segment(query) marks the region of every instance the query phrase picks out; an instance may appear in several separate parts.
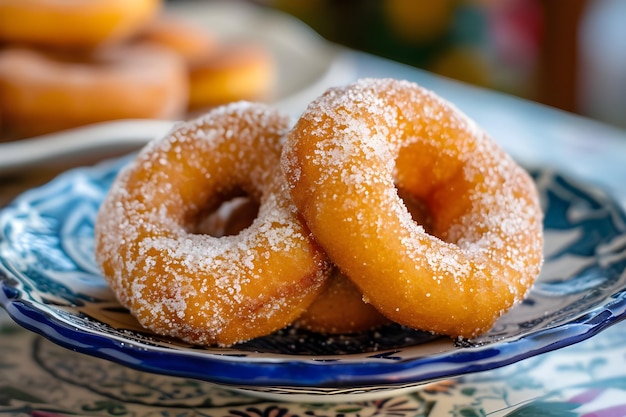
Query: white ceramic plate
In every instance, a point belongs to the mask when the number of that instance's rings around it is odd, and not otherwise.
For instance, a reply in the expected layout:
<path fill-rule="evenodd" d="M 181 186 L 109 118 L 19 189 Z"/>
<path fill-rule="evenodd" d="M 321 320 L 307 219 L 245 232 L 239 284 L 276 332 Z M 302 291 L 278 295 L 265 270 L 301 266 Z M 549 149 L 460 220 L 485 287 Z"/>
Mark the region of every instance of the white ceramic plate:
<path fill-rule="evenodd" d="M 233 38 L 254 40 L 268 46 L 277 62 L 278 80 L 274 93 L 270 100 L 277 108 L 296 118 L 307 104 L 332 84 L 342 84 L 352 79 L 354 75 L 353 63 L 336 46 L 327 42 L 300 21 L 280 12 L 253 6 L 246 2 L 232 1 L 199 1 L 175 3 L 169 6 L 168 12 L 182 17 L 209 29 L 225 41 Z M 59 158 L 69 160 L 87 155 L 102 155 L 121 154 L 138 147 L 153 138 L 167 132 L 172 125 L 172 121 L 134 120 L 104 123 L 80 129 L 11 142 L 0 142 L 0 176 L 15 172 L 34 165 L 40 166 L 50 163 L 59 164 Z"/>

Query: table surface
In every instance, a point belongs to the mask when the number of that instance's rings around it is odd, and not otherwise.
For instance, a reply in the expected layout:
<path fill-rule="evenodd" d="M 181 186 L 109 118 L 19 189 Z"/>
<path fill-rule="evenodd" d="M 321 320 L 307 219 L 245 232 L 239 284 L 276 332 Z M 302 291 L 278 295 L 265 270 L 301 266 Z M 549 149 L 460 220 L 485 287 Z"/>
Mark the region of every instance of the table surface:
<path fill-rule="evenodd" d="M 339 404 L 310 404 L 278 403 L 237 394 L 207 383 L 139 372 L 106 361 L 67 350 L 13 324 L 4 312 L 0 312 L 0 414 L 22 416 L 88 415 L 93 416 L 381 416 L 600 416 L 605 417 L 626 416 L 626 322 L 619 323 L 586 341 L 501 368 L 436 383 L 414 393 L 376 401 Z M 390 77 L 414 81 L 435 91 L 455 104 L 483 127 L 517 159 L 528 166 L 550 166 L 564 173 L 605 188 L 626 210 L 626 133 L 618 129 L 540 105 L 444 79 L 422 71 L 366 54 L 345 50 L 340 57 L 353 64 L 352 78 L 373 77 Z M 16 177 L 0 183 L 2 203 L 21 189 L 46 181 L 53 173 L 47 171 L 36 176 Z"/>

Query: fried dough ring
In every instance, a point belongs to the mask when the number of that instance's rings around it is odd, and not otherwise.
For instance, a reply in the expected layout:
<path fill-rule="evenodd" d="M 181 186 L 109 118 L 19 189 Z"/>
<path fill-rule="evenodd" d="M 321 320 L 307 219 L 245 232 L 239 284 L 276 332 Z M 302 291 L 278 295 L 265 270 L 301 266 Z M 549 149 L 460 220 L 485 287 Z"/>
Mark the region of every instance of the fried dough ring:
<path fill-rule="evenodd" d="M 366 79 L 344 88 L 332 89 L 311 103 L 290 133 L 283 152 L 283 164 L 295 203 L 313 234 L 332 260 L 361 290 L 365 298 L 390 320 L 415 328 L 453 336 L 472 337 L 487 331 L 501 315 L 523 298 L 538 275 L 542 261 L 542 215 L 535 186 L 530 177 L 494 142 L 462 113 L 439 97 L 413 83 L 384 79 Z M 431 214 L 432 234 L 413 221 L 397 190 L 423 201 Z"/>
<path fill-rule="evenodd" d="M 134 161 L 120 173 L 100 208 L 96 223 L 96 257 L 110 285 L 122 304 L 134 314 L 142 325 L 160 334 L 176 337 L 191 343 L 226 346 L 270 333 L 291 323 L 303 312 L 321 291 L 327 275 L 327 259 L 299 218 L 289 196 L 280 166 L 280 154 L 288 118 L 264 106 L 241 102 L 217 108 L 199 119 L 179 125 L 170 135 L 146 146 Z M 242 191 L 260 203 L 258 216 L 250 226 L 237 235 L 218 238 L 193 231 L 204 215 L 220 205 L 223 200 Z"/>
<path fill-rule="evenodd" d="M 197 111 L 237 100 L 249 100 L 262 101 L 268 99 L 274 87 L 276 75 L 276 68 L 275 59 L 268 48 L 263 45 L 246 41 L 231 41 L 220 46 L 216 52 L 194 62 L 190 67 L 190 87 L 189 109 Z"/>
<path fill-rule="evenodd" d="M 345 334 L 371 330 L 389 323 L 388 319 L 381 314 L 371 305 L 363 301 L 363 296 L 356 286 L 343 274 L 335 267 L 332 271 L 327 284 L 324 290 L 298 319 L 294 322 L 294 326 L 322 334 Z"/>
<path fill-rule="evenodd" d="M 162 14 L 145 27 L 138 37 L 136 41 L 143 42 L 153 43 L 170 49 L 182 57 L 185 61 L 188 67 L 190 67 L 216 53 L 219 47 L 220 42 L 216 36 L 211 31 L 204 27 L 196 25 L 184 19 L 166 14 Z"/>
<path fill-rule="evenodd" d="M 0 14 L 3 18 L 0 27 L 0 42 L 25 43 L 50 47 L 87 49 L 107 43 L 115 43 L 132 36 L 156 15 L 162 6 L 161 0 L 96 0 L 84 1 L 80 0 L 68 1 L 33 0 L 0 0 Z"/>
<path fill-rule="evenodd" d="M 17 139 L 109 120 L 141 118 L 178 119 L 186 112 L 189 89 L 186 68 L 181 59 L 167 49 L 149 45 L 136 44 L 101 49 L 81 54 L 70 54 L 15 47 L 0 50 L 0 104 L 5 110 L 6 130 Z"/>
<path fill-rule="evenodd" d="M 296 327 L 323 334 L 334 334 L 351 333 L 373 329 L 389 322 L 386 318 L 379 313 L 370 305 L 364 302 L 362 295 L 353 283 L 334 266 L 330 271 L 328 281 L 323 291 L 297 320 L 292 324 Z M 237 197 L 221 205 L 215 212 L 210 214 L 200 227 L 203 232 L 216 236 L 224 236 L 237 234 L 250 225 L 257 216 L 258 212 L 258 203 L 248 197 Z"/>

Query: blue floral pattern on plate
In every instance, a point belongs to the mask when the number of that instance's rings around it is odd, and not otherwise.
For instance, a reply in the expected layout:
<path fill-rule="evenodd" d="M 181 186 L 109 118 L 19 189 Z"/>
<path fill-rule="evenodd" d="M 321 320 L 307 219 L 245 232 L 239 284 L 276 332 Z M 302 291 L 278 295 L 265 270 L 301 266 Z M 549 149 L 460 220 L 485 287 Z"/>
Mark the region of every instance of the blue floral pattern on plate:
<path fill-rule="evenodd" d="M 0 310 L 0 415 L 29 415 L 41 417 L 63 417 L 81 415 L 109 417 L 192 417 L 225 416 L 233 417 L 290 416 L 328 417 L 367 416 L 423 417 L 438 416 L 465 417 L 476 416 L 511 417 L 537 416 L 566 417 L 612 417 L 623 414 L 626 409 L 626 375 L 623 368 L 614 364 L 623 362 L 626 343 L 626 321 L 585 342 L 489 371 L 470 374 L 429 384 L 418 391 L 383 399 L 336 404 L 277 402 L 239 394 L 207 382 L 141 372 L 88 355 L 81 355 L 58 346 L 33 333 L 17 327 Z"/>
<path fill-rule="evenodd" d="M 68 171 L 48 184 L 25 193 L 0 213 L 0 272 L 2 280 L 1 302 L 15 321 L 64 347 L 117 362 L 139 370 L 204 380 L 267 397 L 328 400 L 335 398 L 369 398 L 413 390 L 432 381 L 495 368 L 584 340 L 626 316 L 626 214 L 600 190 L 574 182 L 549 170 L 532 171 L 542 197 L 546 230 L 545 267 L 528 299 L 503 316 L 489 333 L 475 339 L 456 341 L 392 325 L 375 332 L 326 338 L 291 328 L 229 349 L 196 347 L 155 335 L 141 328 L 131 315 L 118 304 L 99 271 L 93 256 L 93 222 L 99 205 L 120 168 L 129 159 L 123 158 L 91 167 Z"/>

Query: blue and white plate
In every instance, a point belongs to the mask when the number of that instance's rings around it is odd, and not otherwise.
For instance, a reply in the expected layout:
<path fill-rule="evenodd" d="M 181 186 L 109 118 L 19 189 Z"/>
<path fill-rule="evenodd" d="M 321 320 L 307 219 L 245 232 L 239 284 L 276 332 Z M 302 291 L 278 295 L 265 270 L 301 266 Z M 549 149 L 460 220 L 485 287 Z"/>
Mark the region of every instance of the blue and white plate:
<path fill-rule="evenodd" d="M 456 341 L 391 325 L 377 331 L 329 338 L 290 329 L 231 348 L 201 348 L 153 334 L 141 328 L 130 314 L 118 304 L 95 264 L 93 253 L 93 223 L 99 205 L 119 169 L 129 159 L 123 158 L 92 167 L 68 171 L 48 184 L 25 193 L 0 213 L 0 301 L 15 321 L 69 349 L 110 360 L 140 370 L 203 380 L 268 398 L 304 401 L 341 401 L 389 396 L 403 391 L 414 390 L 429 382 L 495 368 L 587 339 L 612 324 L 626 317 L 626 216 L 622 209 L 603 193 L 594 188 L 573 182 L 552 171 L 536 170 L 533 174 L 541 194 L 545 217 L 546 244 L 544 269 L 528 299 L 501 318 L 488 334 L 471 340 Z"/>

